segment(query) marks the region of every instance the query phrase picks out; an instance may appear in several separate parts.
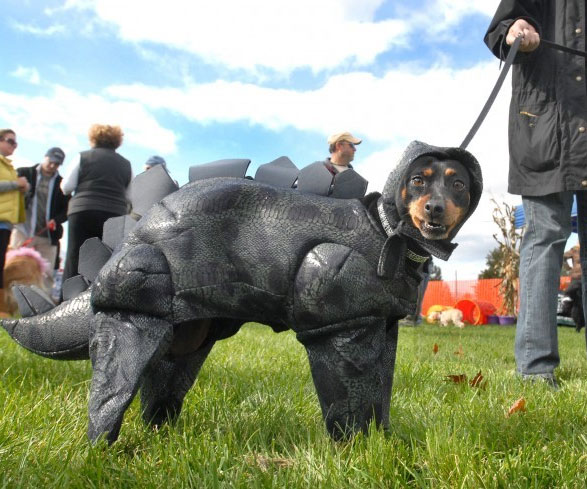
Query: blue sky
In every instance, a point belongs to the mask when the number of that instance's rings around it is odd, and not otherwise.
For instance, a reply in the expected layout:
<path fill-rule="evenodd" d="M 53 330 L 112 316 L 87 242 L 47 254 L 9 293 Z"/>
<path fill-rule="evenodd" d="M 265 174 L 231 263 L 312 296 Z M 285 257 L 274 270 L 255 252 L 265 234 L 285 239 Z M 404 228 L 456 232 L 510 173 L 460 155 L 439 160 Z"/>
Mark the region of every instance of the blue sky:
<path fill-rule="evenodd" d="M 67 154 L 64 173 L 73 154 L 88 148 L 87 130 L 93 122 L 120 124 L 126 137 L 119 151 L 131 161 L 136 174 L 150 155 L 159 154 L 167 160 L 173 177 L 183 184 L 192 165 L 224 158 L 251 158 L 250 175 L 258 165 L 286 154 L 300 168 L 327 155 L 326 138 L 332 133 L 347 130 L 364 139 L 355 156 L 355 168 L 370 181 L 369 190 L 380 190 L 406 145 L 414 139 L 441 146 L 458 146 L 474 121 L 498 75 L 499 66 L 481 40 L 499 1 L 433 0 L 247 0 L 214 0 L 168 0 L 162 3 L 145 0 L 4 0 L 0 28 L 3 51 L 0 84 L 0 127 L 13 127 L 20 141 L 14 160 L 19 165 L 38 163 L 48 147 L 60 145 Z M 486 192 L 478 211 L 455 240 L 461 244 L 449 262 L 439 262 L 445 278 L 474 278 L 485 265 L 485 256 L 495 245 L 490 198 L 517 204 L 521 199 L 506 194 L 507 166 L 507 112 L 510 90 L 507 81 L 490 115 L 468 149 L 478 158 L 484 171 Z"/>

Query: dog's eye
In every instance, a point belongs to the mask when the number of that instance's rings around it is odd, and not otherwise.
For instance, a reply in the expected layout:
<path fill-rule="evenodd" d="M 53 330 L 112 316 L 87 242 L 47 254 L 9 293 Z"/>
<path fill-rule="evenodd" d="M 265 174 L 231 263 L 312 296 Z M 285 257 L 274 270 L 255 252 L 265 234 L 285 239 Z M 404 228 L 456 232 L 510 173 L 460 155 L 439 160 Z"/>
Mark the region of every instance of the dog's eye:
<path fill-rule="evenodd" d="M 456 190 L 460 191 L 465 189 L 465 183 L 460 180 L 455 180 L 453 184 L 453 186 Z"/>
<path fill-rule="evenodd" d="M 422 186 L 424 183 L 423 178 L 419 176 L 415 176 L 411 178 L 411 183 L 415 186 Z"/>

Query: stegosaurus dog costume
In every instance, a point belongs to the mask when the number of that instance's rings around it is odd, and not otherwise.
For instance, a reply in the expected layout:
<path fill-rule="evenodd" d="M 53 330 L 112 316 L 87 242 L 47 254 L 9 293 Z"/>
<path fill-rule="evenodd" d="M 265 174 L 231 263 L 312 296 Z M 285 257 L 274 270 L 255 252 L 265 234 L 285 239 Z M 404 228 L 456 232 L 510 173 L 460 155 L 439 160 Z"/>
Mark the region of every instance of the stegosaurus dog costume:
<path fill-rule="evenodd" d="M 112 255 L 88 290 L 44 314 L 2 323 L 17 343 L 40 355 L 64 359 L 91 358 L 93 370 L 89 404 L 89 437 L 92 441 L 105 434 L 110 443 L 118 437 L 124 413 L 140 387 L 144 421 L 157 424 L 179 415 L 184 398 L 215 342 L 234 334 L 244 322 L 253 321 L 269 325 L 277 331 L 293 329 L 306 350 L 327 430 L 336 438 L 365 429 L 372 419 L 387 428 L 397 342 L 398 320 L 414 309 L 422 268 L 430 254 L 447 260 L 455 245 L 451 243 L 462 222 L 443 240 L 426 240 L 406 217 L 399 195 L 411 163 L 425 154 L 460 161 L 470 171 L 470 205 L 463 223 L 477 207 L 482 188 L 481 170 L 474 156 L 460 148 L 439 148 L 415 141 L 408 147 L 397 167 L 389 176 L 382 194 L 371 194 L 364 199 L 338 200 L 279 188 L 244 179 L 225 178 L 205 180 L 187 185 L 158 202 L 141 220 Z"/>

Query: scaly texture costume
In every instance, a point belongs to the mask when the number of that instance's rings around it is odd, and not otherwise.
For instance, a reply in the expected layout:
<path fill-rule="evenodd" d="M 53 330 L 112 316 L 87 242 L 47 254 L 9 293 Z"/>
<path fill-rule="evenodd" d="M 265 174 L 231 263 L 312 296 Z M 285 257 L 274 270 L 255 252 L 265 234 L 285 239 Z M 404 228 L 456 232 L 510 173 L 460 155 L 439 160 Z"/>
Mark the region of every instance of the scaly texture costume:
<path fill-rule="evenodd" d="M 438 148 L 415 142 L 410 145 L 386 184 L 383 195 L 372 194 L 364 200 L 341 200 L 310 195 L 242 179 L 224 178 L 191 183 L 157 203 L 141 220 L 108 261 L 89 290 L 45 314 L 2 323 L 15 340 L 36 353 L 55 358 L 79 358 L 85 355 L 88 337 L 93 370 L 89 407 L 89 436 L 92 441 L 105 433 L 110 443 L 117 438 L 124 413 L 140 387 L 144 419 L 155 424 L 179 414 L 185 396 L 215 341 L 232 335 L 247 321 L 266 323 L 278 331 L 292 328 L 307 351 L 312 374 L 328 431 L 335 439 L 365 428 L 371 420 L 388 427 L 399 318 L 413 310 L 423 264 L 430 253 L 447 258 L 454 246 L 449 242 L 462 224 L 458 225 L 447 241 L 425 241 L 404 217 L 398 194 L 411 161 L 427 153 L 461 161 L 471 172 L 471 204 L 466 217 L 474 211 L 481 194 L 481 172 L 476 159 L 466 151 L 454 148 Z"/>

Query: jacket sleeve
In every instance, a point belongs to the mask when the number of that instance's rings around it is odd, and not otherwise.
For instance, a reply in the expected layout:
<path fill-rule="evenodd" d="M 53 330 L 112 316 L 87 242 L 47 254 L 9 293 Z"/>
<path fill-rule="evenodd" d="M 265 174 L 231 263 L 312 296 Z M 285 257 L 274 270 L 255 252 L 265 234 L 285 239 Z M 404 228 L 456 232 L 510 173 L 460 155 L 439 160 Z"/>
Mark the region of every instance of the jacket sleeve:
<path fill-rule="evenodd" d="M 540 0 L 502 0 L 499 5 L 495 14 L 484 37 L 484 41 L 493 54 L 504 61 L 509 52 L 509 47 L 505 41 L 509 29 L 514 22 L 519 19 L 524 19 L 534 26 L 539 34 L 542 30 L 540 24 L 537 19 L 541 19 L 542 4 L 545 3 Z M 521 62 L 533 53 L 524 53 L 518 52 L 515 62 Z"/>
<path fill-rule="evenodd" d="M 29 183 L 31 188 L 26 192 L 25 197 L 25 208 L 28 209 L 32 200 L 35 190 L 36 180 L 33 176 L 36 171 L 36 166 L 31 167 L 21 167 L 16 169 L 17 175 L 19 177 L 25 177 Z"/>
<path fill-rule="evenodd" d="M 68 203 L 71 197 L 70 195 L 64 195 L 61 187 L 60 182 L 57 182 L 54 189 L 55 194 L 53 199 L 54 205 L 51 211 L 52 218 L 58 223 L 61 224 L 67 220 L 67 215 Z"/>

